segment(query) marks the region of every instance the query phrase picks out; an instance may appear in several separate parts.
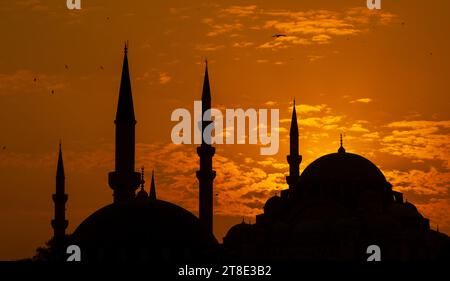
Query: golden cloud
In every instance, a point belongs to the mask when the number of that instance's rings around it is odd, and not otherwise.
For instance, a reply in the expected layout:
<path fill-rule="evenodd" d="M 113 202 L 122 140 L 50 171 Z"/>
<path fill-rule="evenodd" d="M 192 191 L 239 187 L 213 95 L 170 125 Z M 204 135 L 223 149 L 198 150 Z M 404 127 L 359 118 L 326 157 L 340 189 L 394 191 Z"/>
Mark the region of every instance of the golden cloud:
<path fill-rule="evenodd" d="M 218 25 L 214 27 L 212 21 L 207 22 L 213 29 L 212 34 L 215 35 L 227 32 L 235 29 L 272 30 L 276 33 L 282 33 L 288 35 L 284 37 L 272 38 L 272 40 L 259 44 L 258 48 L 268 49 L 273 49 L 286 48 L 294 45 L 325 44 L 330 43 L 333 37 L 355 35 L 367 31 L 369 24 L 389 24 L 395 18 L 394 14 L 383 11 L 374 12 L 360 7 L 347 9 L 342 11 L 320 10 L 297 11 L 285 10 L 275 10 L 259 8 L 255 5 L 243 6 L 234 5 L 220 11 L 218 18 L 226 21 L 233 20 L 233 23 L 227 23 Z M 246 18 L 252 18 L 252 26 L 245 26 L 242 24 Z M 261 23 L 255 25 L 254 22 L 263 22 Z"/>
<path fill-rule="evenodd" d="M 382 138 L 382 146 L 381 151 L 389 153 L 394 155 L 401 156 L 413 159 L 437 159 L 443 161 L 448 169 L 450 166 L 449 162 L 450 148 L 450 137 L 446 131 L 450 126 L 450 121 L 446 120 L 441 121 L 415 120 L 411 121 L 399 121 L 390 123 L 385 127 L 394 129 L 391 133 Z"/>
<path fill-rule="evenodd" d="M 357 123 L 353 124 L 352 125 L 348 130 L 348 131 L 355 132 L 364 133 L 368 133 L 369 131 L 368 129 L 364 128 L 361 124 Z"/>
<path fill-rule="evenodd" d="M 385 172 L 386 177 L 391 184 L 393 184 L 393 188 L 398 191 L 403 192 L 414 193 L 420 195 L 444 195 L 449 192 L 450 182 L 450 172 L 439 172 L 436 168 L 432 167 L 427 171 L 418 170 L 412 169 L 413 170 L 404 171 L 394 170 Z"/>
<path fill-rule="evenodd" d="M 171 80 L 171 76 L 167 75 L 169 74 L 165 72 L 161 72 L 160 74 L 159 72 L 159 83 L 163 85 L 169 83 Z"/>
<path fill-rule="evenodd" d="M 350 101 L 350 103 L 368 103 L 372 102 L 372 99 L 368 98 L 362 98 L 358 99 Z"/>
<path fill-rule="evenodd" d="M 222 14 L 226 14 L 231 15 L 242 17 L 247 17 L 256 13 L 257 9 L 257 6 L 255 5 L 243 6 L 239 6 L 235 5 L 237 6 L 231 6 L 221 10 Z"/>
<path fill-rule="evenodd" d="M 244 42 L 237 42 L 233 43 L 233 45 L 232 46 L 237 48 L 241 48 L 248 47 L 254 45 L 254 43 L 252 42 L 248 42 L 242 41 Z"/>
<path fill-rule="evenodd" d="M 297 113 L 304 114 L 312 113 L 316 113 L 324 111 L 326 108 L 327 110 L 327 105 L 325 104 L 312 105 L 306 104 L 298 104 L 300 105 L 296 105 L 296 109 Z M 292 106 L 289 106 L 289 111 L 292 112 Z"/>
<path fill-rule="evenodd" d="M 225 47 L 224 45 L 205 44 L 204 44 L 197 44 L 195 47 L 196 50 L 201 51 L 216 51 L 221 49 Z"/>

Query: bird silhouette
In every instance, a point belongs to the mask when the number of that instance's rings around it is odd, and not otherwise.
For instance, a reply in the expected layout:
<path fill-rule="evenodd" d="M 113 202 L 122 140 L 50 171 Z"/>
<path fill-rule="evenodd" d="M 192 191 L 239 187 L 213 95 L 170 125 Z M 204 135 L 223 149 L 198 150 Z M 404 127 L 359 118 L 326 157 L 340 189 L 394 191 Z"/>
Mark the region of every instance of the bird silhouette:
<path fill-rule="evenodd" d="M 102 65 L 101 64 L 100 68 L 102 71 L 104 69 Z"/>
<path fill-rule="evenodd" d="M 276 34 L 272 35 L 272 37 L 277 38 L 281 37 L 285 37 L 288 35 L 284 34 Z"/>
<path fill-rule="evenodd" d="M 37 82 L 37 78 L 34 78 L 34 82 Z"/>
<path fill-rule="evenodd" d="M 53 95 L 54 94 L 54 90 L 51 90 L 51 94 Z"/>
<path fill-rule="evenodd" d="M 66 63 L 65 65 L 65 69 L 69 69 L 69 67 Z"/>
<path fill-rule="evenodd" d="M 4 146 L 3 145 L 2 150 L 5 150 L 6 148 L 6 146 Z"/>

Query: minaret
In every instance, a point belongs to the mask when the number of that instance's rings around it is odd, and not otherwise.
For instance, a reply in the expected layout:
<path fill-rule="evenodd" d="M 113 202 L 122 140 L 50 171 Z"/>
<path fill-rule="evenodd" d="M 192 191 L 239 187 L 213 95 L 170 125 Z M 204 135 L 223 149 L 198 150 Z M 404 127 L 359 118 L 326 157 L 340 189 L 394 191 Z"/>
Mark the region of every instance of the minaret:
<path fill-rule="evenodd" d="M 53 242 L 55 256 L 54 256 L 57 261 L 63 261 L 65 254 L 65 245 L 66 241 L 65 231 L 68 225 L 68 221 L 65 217 L 65 205 L 68 199 L 68 196 L 65 192 L 65 177 L 62 154 L 61 143 L 59 145 L 59 152 L 56 175 L 56 192 L 52 196 L 55 208 L 54 209 L 54 218 L 51 222 L 52 227 L 54 231 Z"/>
<path fill-rule="evenodd" d="M 200 159 L 200 170 L 198 170 L 196 174 L 199 181 L 199 216 L 200 222 L 204 229 L 212 234 L 213 232 L 213 181 L 217 173 L 212 169 L 212 159 L 216 149 L 204 141 L 203 134 L 204 129 L 213 121 L 202 121 L 202 143 L 197 149 L 197 153 Z M 211 99 L 210 86 L 209 82 L 207 60 L 206 62 L 202 96 L 202 117 L 208 109 L 211 109 Z"/>
<path fill-rule="evenodd" d="M 125 43 L 123 66 L 120 86 L 118 103 L 115 121 L 115 171 L 109 173 L 109 184 L 113 191 L 114 203 L 132 200 L 135 196 L 135 192 L 140 183 L 140 173 L 135 171 L 135 126 L 136 122 L 134 112 L 133 102 L 130 78 L 128 64 L 127 52 L 128 48 Z"/>
<path fill-rule="evenodd" d="M 152 176 L 150 188 L 149 199 L 151 200 L 155 200 L 157 199 L 156 194 L 156 190 L 154 178 L 154 172 L 152 169 Z"/>
<path fill-rule="evenodd" d="M 291 121 L 290 134 L 290 154 L 286 157 L 289 164 L 289 174 L 286 178 L 290 191 L 296 188 L 299 178 L 299 167 L 303 157 L 299 153 L 299 136 L 296 111 L 295 102 L 295 98 L 293 104 L 293 109 Z"/>

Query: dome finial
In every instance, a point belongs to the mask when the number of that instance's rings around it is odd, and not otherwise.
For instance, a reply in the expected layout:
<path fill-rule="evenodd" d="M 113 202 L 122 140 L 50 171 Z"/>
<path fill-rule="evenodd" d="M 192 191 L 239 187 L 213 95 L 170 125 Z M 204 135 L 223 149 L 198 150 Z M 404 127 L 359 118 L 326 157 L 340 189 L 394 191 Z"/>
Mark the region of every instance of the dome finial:
<path fill-rule="evenodd" d="M 144 182 L 145 184 L 144 175 L 144 166 L 142 166 L 141 169 L 141 189 L 144 189 Z"/>
<path fill-rule="evenodd" d="M 144 166 L 142 166 L 141 169 L 141 176 L 140 187 L 141 187 L 139 191 L 136 196 L 137 199 L 143 199 L 148 198 L 148 193 L 145 191 L 144 186 L 145 181 L 144 178 Z"/>
<path fill-rule="evenodd" d="M 343 144 L 343 135 L 341 132 L 340 137 L 340 146 L 338 150 L 338 153 L 344 153 L 346 152 L 344 147 Z"/>
<path fill-rule="evenodd" d="M 128 50 L 128 40 L 126 40 L 124 48 L 124 53 L 127 54 Z"/>

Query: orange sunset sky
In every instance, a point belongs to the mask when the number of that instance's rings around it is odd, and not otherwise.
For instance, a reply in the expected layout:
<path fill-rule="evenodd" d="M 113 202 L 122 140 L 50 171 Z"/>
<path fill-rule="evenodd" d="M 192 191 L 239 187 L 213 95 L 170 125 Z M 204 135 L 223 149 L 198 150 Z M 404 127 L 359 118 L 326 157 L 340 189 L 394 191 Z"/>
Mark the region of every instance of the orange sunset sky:
<path fill-rule="evenodd" d="M 382 9 L 374 11 L 366 9 L 366 0 L 341 0 L 213 1 L 81 0 L 82 10 L 67 10 L 65 0 L 18 0 L 0 2 L 0 261 L 29 257 L 52 236 L 50 221 L 54 213 L 51 195 L 54 191 L 58 142 L 62 138 L 68 200 L 69 234 L 91 213 L 112 201 L 112 192 L 107 183 L 107 172 L 114 170 L 114 124 L 123 55 L 123 43 L 129 39 L 129 59 L 136 116 L 136 167 L 145 166 L 148 191 L 151 170 L 155 169 L 158 198 L 178 204 L 196 214 L 198 207 L 198 185 L 195 173 L 199 164 L 194 145 L 173 145 L 169 136 L 175 123 L 169 118 L 175 108 L 186 108 L 193 112 L 193 101 L 200 98 L 204 69 L 203 59 L 208 58 L 213 108 L 280 108 L 280 148 L 277 155 L 260 156 L 258 145 L 216 145 L 215 167 L 215 234 L 220 241 L 229 227 L 245 218 L 254 222 L 266 199 L 286 187 L 288 140 L 292 99 L 296 97 L 300 137 L 301 169 L 321 155 L 337 151 L 340 133 L 345 133 L 344 145 L 347 151 L 364 155 L 379 167 L 396 190 L 404 193 L 430 221 L 431 227 L 450 234 L 450 111 L 449 96 L 450 58 L 449 53 L 450 1 L 382 0 Z M 271 38 L 275 33 L 284 33 L 287 37 Z"/>

